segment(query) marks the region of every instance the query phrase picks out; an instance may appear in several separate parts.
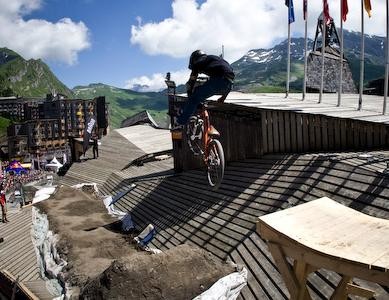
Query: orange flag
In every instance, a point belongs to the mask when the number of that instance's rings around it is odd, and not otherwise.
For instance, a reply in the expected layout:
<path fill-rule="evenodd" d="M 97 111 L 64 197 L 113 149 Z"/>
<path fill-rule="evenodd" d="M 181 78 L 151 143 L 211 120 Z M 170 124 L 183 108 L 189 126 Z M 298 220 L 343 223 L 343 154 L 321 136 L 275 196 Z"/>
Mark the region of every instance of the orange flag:
<path fill-rule="evenodd" d="M 370 0 L 364 0 L 365 8 L 365 9 L 367 12 L 369 17 L 371 17 L 371 5 Z"/>

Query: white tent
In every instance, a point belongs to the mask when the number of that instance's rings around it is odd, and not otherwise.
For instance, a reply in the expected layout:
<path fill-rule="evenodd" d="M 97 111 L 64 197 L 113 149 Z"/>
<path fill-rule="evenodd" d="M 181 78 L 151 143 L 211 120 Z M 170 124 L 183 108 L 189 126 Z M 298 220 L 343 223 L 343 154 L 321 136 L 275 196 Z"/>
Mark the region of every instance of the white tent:
<path fill-rule="evenodd" d="M 58 172 L 59 168 L 61 168 L 63 166 L 56 158 L 55 156 L 51 161 L 51 162 L 45 165 L 46 170 L 47 169 L 51 169 L 55 171 L 56 172 Z"/>

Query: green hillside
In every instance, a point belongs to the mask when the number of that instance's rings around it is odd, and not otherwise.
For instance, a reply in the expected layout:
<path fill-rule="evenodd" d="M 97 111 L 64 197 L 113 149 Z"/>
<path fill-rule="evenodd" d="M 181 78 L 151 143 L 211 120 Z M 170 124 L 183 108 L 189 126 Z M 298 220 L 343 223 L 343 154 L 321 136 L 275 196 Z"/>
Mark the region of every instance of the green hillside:
<path fill-rule="evenodd" d="M 66 87 L 63 83 L 59 81 L 46 64 L 39 59 L 37 60 L 32 59 L 26 60 L 15 52 L 6 48 L 0 48 L 0 93 L 5 96 L 14 95 L 19 95 L 25 97 L 43 97 L 50 93 L 59 93 L 72 97 L 72 91 Z"/>
<path fill-rule="evenodd" d="M 99 96 L 105 96 L 106 100 L 109 104 L 109 111 L 110 125 L 114 128 L 119 128 L 122 121 L 127 118 L 135 114 L 144 110 L 148 110 L 151 115 L 160 126 L 166 126 L 168 118 L 167 115 L 167 110 L 168 106 L 166 93 L 160 92 L 161 93 L 153 92 L 143 93 L 124 89 L 122 89 L 100 83 L 98 84 L 91 84 L 87 86 L 78 86 L 73 89 L 74 97 L 84 99 L 93 98 Z"/>

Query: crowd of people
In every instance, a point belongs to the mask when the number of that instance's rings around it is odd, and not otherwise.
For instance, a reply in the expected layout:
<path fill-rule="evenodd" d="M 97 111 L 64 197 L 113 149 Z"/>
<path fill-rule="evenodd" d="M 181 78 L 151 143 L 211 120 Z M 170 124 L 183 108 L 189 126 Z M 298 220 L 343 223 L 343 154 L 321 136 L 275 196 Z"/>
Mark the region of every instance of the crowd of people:
<path fill-rule="evenodd" d="M 20 184 L 24 185 L 24 184 L 35 181 L 39 181 L 45 177 L 46 172 L 42 170 L 27 170 L 27 172 L 22 174 L 12 174 L 8 173 L 4 174 L 2 180 L 4 189 L 6 193 L 15 191 L 15 187 L 16 187 Z"/>
<path fill-rule="evenodd" d="M 22 198 L 23 189 L 23 185 L 34 181 L 38 181 L 45 178 L 47 172 L 42 170 L 32 170 L 26 169 L 26 172 L 20 173 L 19 174 L 12 172 L 3 172 L 0 176 L 0 203 L 2 215 L 2 223 L 8 223 L 7 214 L 7 203 L 9 196 L 13 193 L 18 193 Z"/>

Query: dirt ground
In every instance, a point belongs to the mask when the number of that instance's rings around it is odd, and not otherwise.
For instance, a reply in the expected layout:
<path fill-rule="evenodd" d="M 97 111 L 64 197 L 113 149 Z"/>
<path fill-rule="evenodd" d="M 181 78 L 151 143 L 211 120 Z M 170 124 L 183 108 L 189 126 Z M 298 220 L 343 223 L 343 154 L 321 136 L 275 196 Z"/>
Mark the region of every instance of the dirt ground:
<path fill-rule="evenodd" d="M 216 259 L 209 253 L 199 248 L 185 245 L 174 248 L 162 254 L 151 255 L 143 251 L 138 251 L 132 242 L 133 236 L 120 233 L 121 223 L 116 219 L 108 215 L 102 201 L 88 191 L 85 192 L 62 186 L 49 200 L 39 203 L 38 207 L 47 214 L 51 230 L 60 235 L 60 241 L 58 247 L 58 252 L 68 263 L 65 272 L 66 282 L 75 287 L 76 294 L 82 289 L 82 299 L 190 299 L 207 289 L 220 278 L 236 270 L 233 267 Z"/>

